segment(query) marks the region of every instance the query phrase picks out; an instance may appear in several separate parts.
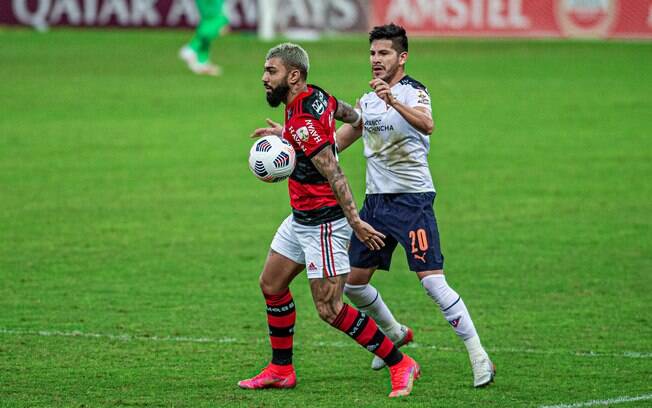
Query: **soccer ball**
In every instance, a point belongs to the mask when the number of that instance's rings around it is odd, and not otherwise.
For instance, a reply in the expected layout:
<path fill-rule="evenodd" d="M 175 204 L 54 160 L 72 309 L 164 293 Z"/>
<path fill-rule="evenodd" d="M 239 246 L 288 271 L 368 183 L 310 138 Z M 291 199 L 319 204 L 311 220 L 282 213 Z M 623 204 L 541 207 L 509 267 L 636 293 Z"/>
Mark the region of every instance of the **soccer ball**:
<path fill-rule="evenodd" d="M 293 147 L 285 140 L 276 136 L 266 136 L 256 140 L 250 151 L 249 162 L 249 166 L 251 170 L 257 178 L 265 182 L 271 183 L 281 181 L 287 178 L 293 172 L 295 165 L 295 152 Z"/>

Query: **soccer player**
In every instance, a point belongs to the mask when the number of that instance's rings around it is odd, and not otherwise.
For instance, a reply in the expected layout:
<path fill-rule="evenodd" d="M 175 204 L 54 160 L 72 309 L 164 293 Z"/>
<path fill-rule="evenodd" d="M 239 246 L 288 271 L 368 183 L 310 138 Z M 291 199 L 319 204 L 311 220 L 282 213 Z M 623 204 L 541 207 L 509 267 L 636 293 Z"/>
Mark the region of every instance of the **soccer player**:
<path fill-rule="evenodd" d="M 384 332 L 399 347 L 412 341 L 413 333 L 409 328 L 398 323 L 376 289 L 369 283 L 376 269 L 389 270 L 393 252 L 399 242 L 405 249 L 410 270 L 415 272 L 427 294 L 432 298 L 468 350 L 471 362 L 475 387 L 482 387 L 493 381 L 495 368 L 484 349 L 465 304 L 457 292 L 449 286 L 444 275 L 444 258 L 440 250 L 439 234 L 433 207 L 435 191 L 427 160 L 430 142 L 429 137 L 435 127 L 432 118 L 430 96 L 425 86 L 405 73 L 405 65 L 408 58 L 408 41 L 405 30 L 399 26 L 391 24 L 376 27 L 369 33 L 372 79 L 369 84 L 373 91 L 363 95 L 358 106 L 365 121 L 357 126 L 345 124 L 337 131 L 336 140 L 340 152 L 362 136 L 364 143 L 364 154 L 367 160 L 366 173 L 366 196 L 360 217 L 386 236 L 385 246 L 378 251 L 372 251 L 357 237 L 353 235 L 350 250 L 351 272 L 348 276 L 344 292 L 357 307 L 374 318 Z M 385 366 L 382 360 L 374 359 L 371 367 L 377 370 Z"/>
<path fill-rule="evenodd" d="M 389 366 L 392 389 L 390 397 L 409 396 L 414 381 L 420 373 L 418 364 L 410 357 L 401 353 L 377 326 L 374 320 L 343 302 L 342 291 L 350 267 L 347 250 L 352 232 L 371 251 L 381 249 L 384 236 L 360 219 L 349 184 L 338 164 L 335 149 L 335 118 L 343 118 L 352 122 L 359 117 L 350 106 L 339 102 L 319 87 L 306 84 L 309 66 L 308 54 L 299 46 L 288 42 L 272 48 L 267 53 L 262 80 L 268 102 L 273 108 L 285 103 L 285 123 L 283 127 L 268 120 L 272 127 L 255 130 L 254 136 L 274 134 L 290 142 L 296 151 L 296 167 L 289 180 L 289 190 L 292 212 L 278 228 L 259 281 L 267 306 L 267 318 L 272 351 L 272 360 L 257 376 L 237 383 L 241 388 L 250 389 L 270 388 L 293 388 L 297 382 L 292 360 L 293 339 L 295 320 L 295 306 L 289 287 L 293 279 L 306 268 L 313 299 L 319 316 L 333 327 L 345 333 Z"/>
<path fill-rule="evenodd" d="M 212 63 L 209 58 L 211 44 L 228 25 L 229 21 L 224 11 L 224 0 L 196 0 L 196 4 L 200 15 L 200 21 L 195 31 L 195 34 L 189 43 L 181 48 L 179 52 L 179 57 L 186 62 L 190 70 L 197 74 L 206 75 L 217 76 L 221 74 L 221 67 Z"/>

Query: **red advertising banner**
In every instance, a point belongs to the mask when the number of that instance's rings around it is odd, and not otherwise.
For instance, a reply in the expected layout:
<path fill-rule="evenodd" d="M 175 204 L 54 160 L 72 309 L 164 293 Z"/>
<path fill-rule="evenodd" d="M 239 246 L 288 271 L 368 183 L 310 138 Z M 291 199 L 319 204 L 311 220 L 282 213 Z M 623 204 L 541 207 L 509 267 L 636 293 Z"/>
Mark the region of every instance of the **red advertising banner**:
<path fill-rule="evenodd" d="M 411 35 L 492 37 L 580 37 L 603 38 L 652 38 L 652 0 L 374 0 L 372 10 L 372 26 L 393 22 L 404 26 Z"/>
<path fill-rule="evenodd" d="M 365 32 L 370 26 L 394 22 L 406 27 L 410 35 L 491 37 L 575 37 L 610 38 L 641 38 L 652 39 L 652 0 L 275 0 L 274 22 L 276 32 L 298 29 L 322 31 L 354 31 Z M 175 27 L 196 26 L 199 17 L 194 0 L 0 0 L 0 24 L 23 25 L 45 28 L 50 26 Z M 259 0 L 227 0 L 227 9 L 233 29 L 256 30 L 259 22 Z"/>

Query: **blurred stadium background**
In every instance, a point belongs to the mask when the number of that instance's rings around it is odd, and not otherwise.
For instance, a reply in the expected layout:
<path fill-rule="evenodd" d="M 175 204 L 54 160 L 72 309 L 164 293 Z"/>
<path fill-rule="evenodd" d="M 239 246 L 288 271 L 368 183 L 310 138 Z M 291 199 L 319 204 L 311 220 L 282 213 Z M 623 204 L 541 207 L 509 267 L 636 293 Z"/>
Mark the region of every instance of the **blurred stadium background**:
<path fill-rule="evenodd" d="M 212 53 L 225 72 L 218 78 L 194 76 L 176 56 L 199 18 L 193 0 L 1 0 L 0 9 L 0 407 L 207 406 L 373 406 L 509 407 L 650 406 L 652 402 L 652 198 L 652 0 L 325 0 L 229 1 L 232 34 L 216 40 Z M 497 383 L 485 390 L 473 390 L 467 354 L 407 269 L 399 251 L 392 272 L 378 275 L 375 282 L 396 314 L 415 329 L 417 343 L 409 352 L 422 363 L 424 374 L 407 401 L 387 401 L 388 374 L 368 370 L 369 355 L 317 319 L 304 276 L 292 284 L 298 311 L 295 358 L 300 382 L 291 392 L 248 392 L 236 389 L 236 381 L 255 373 L 269 357 L 264 307 L 256 281 L 274 231 L 289 210 L 285 184 L 267 185 L 256 180 L 247 167 L 250 132 L 267 118 L 282 120 L 282 111 L 268 108 L 260 81 L 265 51 L 286 37 L 303 44 L 312 57 L 310 80 L 351 103 L 368 89 L 368 27 L 391 21 L 405 25 L 411 37 L 408 73 L 430 87 L 437 130 L 432 137 L 431 168 L 438 192 L 437 209 L 449 279 L 463 295 L 498 370 Z M 359 144 L 339 158 L 360 203 L 364 193 L 364 162 Z"/>

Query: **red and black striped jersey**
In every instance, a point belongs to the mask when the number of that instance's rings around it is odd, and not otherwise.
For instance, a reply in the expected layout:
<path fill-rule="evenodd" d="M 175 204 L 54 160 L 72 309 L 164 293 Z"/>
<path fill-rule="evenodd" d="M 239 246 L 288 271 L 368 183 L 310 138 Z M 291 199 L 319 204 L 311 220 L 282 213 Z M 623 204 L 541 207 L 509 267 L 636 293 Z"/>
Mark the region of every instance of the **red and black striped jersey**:
<path fill-rule="evenodd" d="M 334 115 L 337 108 L 337 100 L 315 85 L 308 85 L 308 89 L 295 97 L 285 110 L 285 123 L 283 131 L 283 138 L 290 142 L 296 151 L 296 166 L 289 179 L 289 193 L 295 221 L 304 225 L 317 225 L 342 218 L 344 215 L 326 178 L 322 176 L 310 159 L 325 148 L 331 148 L 336 155 L 335 144 L 335 122 Z"/>

